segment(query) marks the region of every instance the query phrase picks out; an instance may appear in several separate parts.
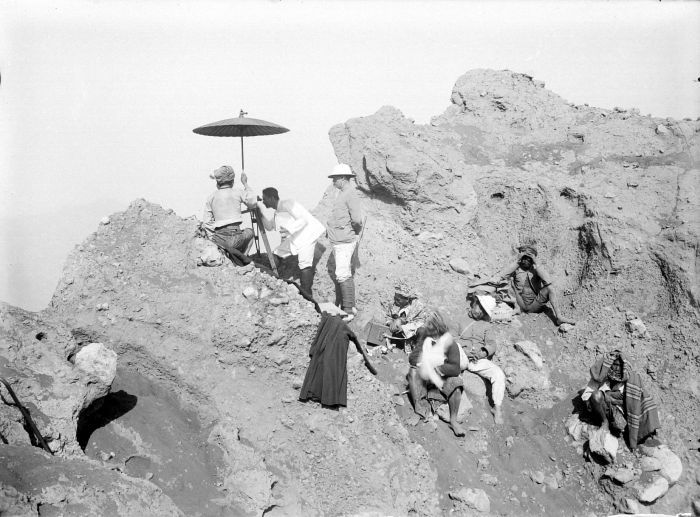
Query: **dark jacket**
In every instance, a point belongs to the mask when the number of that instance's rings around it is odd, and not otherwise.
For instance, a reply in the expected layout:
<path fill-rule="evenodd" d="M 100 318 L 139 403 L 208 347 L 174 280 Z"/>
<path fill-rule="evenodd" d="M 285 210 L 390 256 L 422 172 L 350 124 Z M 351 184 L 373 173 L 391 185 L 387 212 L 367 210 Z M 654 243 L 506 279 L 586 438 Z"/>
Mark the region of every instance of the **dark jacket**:
<path fill-rule="evenodd" d="M 311 346 L 309 353 L 311 358 L 301 390 L 299 401 L 313 400 L 329 406 L 347 406 L 347 352 L 350 339 L 357 340 L 356 336 L 339 316 L 334 316 L 324 313 L 318 328 L 317 334 Z"/>

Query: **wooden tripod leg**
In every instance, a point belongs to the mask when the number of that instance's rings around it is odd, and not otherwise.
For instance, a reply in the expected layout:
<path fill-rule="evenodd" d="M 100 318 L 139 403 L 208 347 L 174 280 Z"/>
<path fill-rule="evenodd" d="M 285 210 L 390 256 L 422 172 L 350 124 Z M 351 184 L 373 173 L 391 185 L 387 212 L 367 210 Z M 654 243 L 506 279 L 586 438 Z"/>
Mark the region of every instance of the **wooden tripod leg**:
<path fill-rule="evenodd" d="M 276 261 L 274 255 L 271 250 L 264 226 L 262 222 L 262 216 L 258 207 L 256 207 L 254 211 L 259 233 L 262 237 L 263 241 L 270 263 L 275 275 L 279 277 Z"/>

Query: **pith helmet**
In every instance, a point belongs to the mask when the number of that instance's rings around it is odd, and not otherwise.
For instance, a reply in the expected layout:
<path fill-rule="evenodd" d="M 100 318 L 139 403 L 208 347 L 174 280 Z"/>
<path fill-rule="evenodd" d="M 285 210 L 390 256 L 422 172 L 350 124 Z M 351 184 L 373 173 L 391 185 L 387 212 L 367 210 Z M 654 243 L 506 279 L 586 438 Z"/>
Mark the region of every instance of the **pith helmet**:
<path fill-rule="evenodd" d="M 348 164 L 341 164 L 334 166 L 332 173 L 328 176 L 329 178 L 340 177 L 354 177 L 356 176 L 351 169 Z"/>

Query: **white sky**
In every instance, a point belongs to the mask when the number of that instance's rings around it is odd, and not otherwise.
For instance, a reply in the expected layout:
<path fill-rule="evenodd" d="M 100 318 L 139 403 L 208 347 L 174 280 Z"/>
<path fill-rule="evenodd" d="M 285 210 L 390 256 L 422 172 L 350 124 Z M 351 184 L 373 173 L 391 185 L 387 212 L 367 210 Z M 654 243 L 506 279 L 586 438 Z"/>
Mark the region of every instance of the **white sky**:
<path fill-rule="evenodd" d="M 246 170 L 255 189 L 276 185 L 283 197 L 294 197 L 312 209 L 329 183 L 326 176 L 336 161 L 327 135 L 331 125 L 373 113 L 383 105 L 392 105 L 422 124 L 448 107 L 452 85 L 461 74 L 473 68 L 509 69 L 530 74 L 569 101 L 607 108 L 636 107 L 655 116 L 696 117 L 700 116 L 700 4 L 681 2 L 373 2 L 75 1 L 31 2 L 6 0 L 0 4 L 0 226 L 0 300 L 35 309 L 46 305 L 68 251 L 95 229 L 100 217 L 124 208 L 141 196 L 184 215 L 201 214 L 202 201 L 214 186 L 207 173 L 226 162 L 240 170 L 240 140 L 208 137 L 191 133 L 199 125 L 236 116 L 242 107 L 252 117 L 276 122 L 292 130 L 287 134 L 245 139 Z M 16 218 L 33 223 L 29 233 Z"/>

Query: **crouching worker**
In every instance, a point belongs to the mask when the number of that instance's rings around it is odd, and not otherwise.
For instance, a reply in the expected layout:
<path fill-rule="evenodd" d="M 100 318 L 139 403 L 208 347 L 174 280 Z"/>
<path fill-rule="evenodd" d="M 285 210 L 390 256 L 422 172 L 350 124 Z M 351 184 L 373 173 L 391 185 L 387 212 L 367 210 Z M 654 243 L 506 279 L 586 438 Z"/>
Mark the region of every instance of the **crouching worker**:
<path fill-rule="evenodd" d="M 431 416 L 432 408 L 430 400 L 441 403 L 447 400 L 449 411 L 449 424 L 456 436 L 464 436 L 465 432 L 457 421 L 463 388 L 463 384 L 460 374 L 460 353 L 458 345 L 449 332 L 443 318 L 439 312 L 428 311 L 425 316 L 424 325 L 418 330 L 416 346 L 409 356 L 410 369 L 407 375 L 409 390 L 415 412 L 425 420 Z"/>
<path fill-rule="evenodd" d="M 317 219 L 303 206 L 292 199 L 280 200 L 278 192 L 274 187 L 268 187 L 262 191 L 262 204 L 264 208 L 271 208 L 275 210 L 274 218 L 270 219 L 266 217 L 265 211 L 261 209 L 263 224 L 266 230 L 279 230 L 283 242 L 274 250 L 275 254 L 283 258 L 292 255 L 298 255 L 298 264 L 300 271 L 300 287 L 309 297 L 313 297 L 312 289 L 314 276 L 313 264 L 316 242 L 326 231 L 325 226 Z"/>
<path fill-rule="evenodd" d="M 223 166 L 213 171 L 210 177 L 217 182 L 217 190 L 206 199 L 202 226 L 208 238 L 218 246 L 227 252 L 235 263 L 239 265 L 247 264 L 251 260 L 244 254 L 254 236 L 253 230 L 249 228 L 241 229 L 242 219 L 241 204 L 245 204 L 249 208 L 256 207 L 257 196 L 248 186 L 246 173 L 241 175 L 241 181 L 245 190 L 234 188 L 235 172 L 231 166 Z"/>
<path fill-rule="evenodd" d="M 400 280 L 395 287 L 393 304 L 388 310 L 388 315 L 389 319 L 387 323 L 392 334 L 396 338 L 405 341 L 404 348 L 409 353 L 417 331 L 423 324 L 423 320 L 425 307 L 419 299 L 419 294 L 416 288 L 408 280 Z"/>
<path fill-rule="evenodd" d="M 551 306 L 557 326 L 565 323 L 574 325 L 575 321 L 564 317 L 561 312 L 560 302 L 558 294 L 544 269 L 536 263 L 537 251 L 533 246 L 522 246 L 518 248 L 519 254 L 517 261 L 500 272 L 492 281 L 497 282 L 504 278 L 512 277 L 512 283 L 518 305 L 524 313 L 536 313 L 544 311 L 548 302 Z"/>
<path fill-rule="evenodd" d="M 660 428 L 657 405 L 651 393 L 643 389 L 641 376 L 633 370 L 620 351 L 616 350 L 599 358 L 590 370 L 591 378 L 581 397 L 583 401 L 587 401 L 589 411 L 599 420 L 601 427 L 607 426 L 610 430 L 619 434 L 627 430 L 629 446 L 633 450 Z"/>
<path fill-rule="evenodd" d="M 498 425 L 503 424 L 502 404 L 505 393 L 505 375 L 502 369 L 491 360 L 495 354 L 497 346 L 496 341 L 491 334 L 487 323 L 476 322 L 459 336 L 463 342 L 461 349 L 461 369 L 475 374 L 487 380 L 491 386 L 491 396 L 493 404 L 493 410 L 494 422 Z"/>

